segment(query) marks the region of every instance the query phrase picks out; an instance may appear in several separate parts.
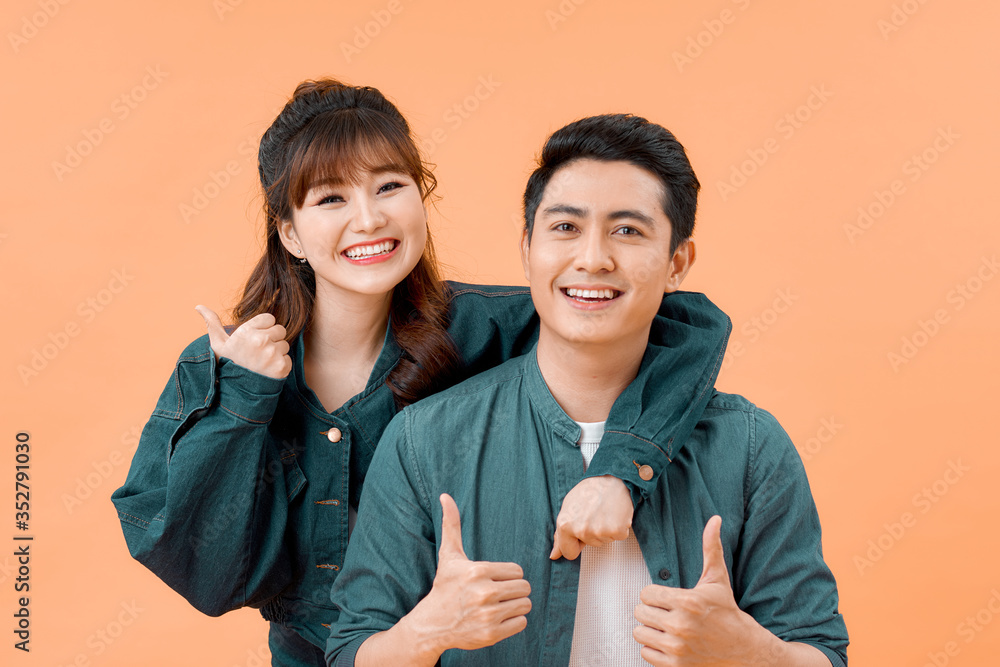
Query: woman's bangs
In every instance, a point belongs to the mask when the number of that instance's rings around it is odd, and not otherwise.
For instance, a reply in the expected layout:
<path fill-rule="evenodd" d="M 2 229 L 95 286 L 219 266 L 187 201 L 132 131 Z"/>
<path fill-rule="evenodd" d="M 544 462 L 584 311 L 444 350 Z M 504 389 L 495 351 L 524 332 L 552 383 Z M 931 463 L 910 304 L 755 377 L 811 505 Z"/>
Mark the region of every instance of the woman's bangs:
<path fill-rule="evenodd" d="M 393 125 L 375 114 L 365 113 L 358 109 L 352 108 L 322 114 L 306 127 L 296 140 L 299 145 L 294 150 L 290 167 L 289 200 L 297 209 L 302 206 L 310 189 L 322 183 L 357 184 L 362 173 L 389 170 L 408 174 L 415 179 L 423 191 L 423 185 L 419 170 L 414 170 L 414 163 L 419 167 L 419 157 L 413 154 L 413 143 Z"/>

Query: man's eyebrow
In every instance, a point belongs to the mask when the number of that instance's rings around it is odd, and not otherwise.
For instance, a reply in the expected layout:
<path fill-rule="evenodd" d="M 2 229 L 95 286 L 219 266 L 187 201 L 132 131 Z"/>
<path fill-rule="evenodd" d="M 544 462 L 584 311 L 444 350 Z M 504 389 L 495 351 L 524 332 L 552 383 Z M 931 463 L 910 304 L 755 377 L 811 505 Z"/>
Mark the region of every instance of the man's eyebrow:
<path fill-rule="evenodd" d="M 612 211 L 607 217 L 613 221 L 624 219 L 631 219 L 639 221 L 651 226 L 655 226 L 655 219 L 638 210 L 630 209 Z"/>
<path fill-rule="evenodd" d="M 586 217 L 588 213 L 588 209 L 566 204 L 555 204 L 544 209 L 542 214 L 561 214 L 581 218 Z"/>

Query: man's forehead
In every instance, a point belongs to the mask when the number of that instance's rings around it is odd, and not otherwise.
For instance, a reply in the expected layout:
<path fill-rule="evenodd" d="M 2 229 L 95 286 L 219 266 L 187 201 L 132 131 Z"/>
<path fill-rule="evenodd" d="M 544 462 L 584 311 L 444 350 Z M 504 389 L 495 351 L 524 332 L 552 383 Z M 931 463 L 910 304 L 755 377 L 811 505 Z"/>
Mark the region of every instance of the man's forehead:
<path fill-rule="evenodd" d="M 549 213 L 572 213 L 567 208 L 605 213 L 611 210 L 637 209 L 649 216 L 659 218 L 664 217 L 663 208 L 666 192 L 663 184 L 653 172 L 625 161 L 600 161 L 592 159 L 579 159 L 562 166 L 552 175 L 543 192 L 538 211 L 542 215 Z"/>

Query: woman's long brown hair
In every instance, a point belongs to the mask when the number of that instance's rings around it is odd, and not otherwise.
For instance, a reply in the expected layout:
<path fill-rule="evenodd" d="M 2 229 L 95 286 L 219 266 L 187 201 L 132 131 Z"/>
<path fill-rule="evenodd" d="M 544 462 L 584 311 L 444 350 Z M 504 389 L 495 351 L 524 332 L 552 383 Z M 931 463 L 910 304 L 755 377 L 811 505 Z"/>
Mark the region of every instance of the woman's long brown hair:
<path fill-rule="evenodd" d="M 436 186 L 436 179 L 421 158 L 406 121 L 392 103 L 374 88 L 348 86 L 332 79 L 303 81 L 260 141 L 258 168 L 265 199 L 265 251 L 248 278 L 241 299 L 232 311 L 237 326 L 261 313 L 270 312 L 285 329 L 290 343 L 309 325 L 315 296 L 315 276 L 311 267 L 298 261 L 282 245 L 278 231 L 280 220 L 291 220 L 293 209 L 301 207 L 312 184 L 329 179 L 354 184 L 363 172 L 388 165 L 411 176 L 418 185 L 423 201 L 428 202 Z M 429 232 L 425 249 L 415 268 L 393 291 L 390 310 L 392 332 L 404 355 L 386 379 L 398 406 L 402 407 L 445 386 L 457 365 L 458 355 L 447 329 L 448 296 L 438 272 Z"/>

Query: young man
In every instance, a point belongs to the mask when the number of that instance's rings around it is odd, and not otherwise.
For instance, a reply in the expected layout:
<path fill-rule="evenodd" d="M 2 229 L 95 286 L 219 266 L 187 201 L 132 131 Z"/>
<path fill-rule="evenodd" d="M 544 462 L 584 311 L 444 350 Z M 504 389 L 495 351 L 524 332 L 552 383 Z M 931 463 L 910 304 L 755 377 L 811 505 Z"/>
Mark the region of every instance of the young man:
<path fill-rule="evenodd" d="M 663 294 L 677 291 L 696 257 L 692 234 L 699 184 L 682 147 L 666 129 L 633 116 L 608 114 L 575 122 L 551 135 L 526 189 L 522 261 L 542 327 L 535 350 L 401 412 L 386 429 L 368 474 L 358 524 L 332 598 L 341 611 L 328 644 L 327 663 L 337 665 L 557 665 L 846 665 L 847 635 L 832 574 L 822 559 L 819 521 L 802 464 L 790 440 L 772 416 L 740 397 L 713 391 L 723 347 L 707 376 L 689 372 L 699 360 L 679 361 L 672 376 L 646 379 L 642 372 L 656 352 L 647 342 Z M 599 447 L 610 447 L 619 434 L 603 428 L 613 403 L 628 400 L 638 413 L 663 392 L 682 393 L 696 409 L 690 430 L 673 427 L 670 439 L 651 438 L 670 462 L 651 490 L 636 505 L 632 529 L 624 540 L 584 547 L 581 559 L 551 543 L 559 507 Z M 705 298 L 703 310 L 689 319 L 711 319 L 718 311 Z M 640 479 L 651 478 L 653 471 L 635 462 Z"/>

